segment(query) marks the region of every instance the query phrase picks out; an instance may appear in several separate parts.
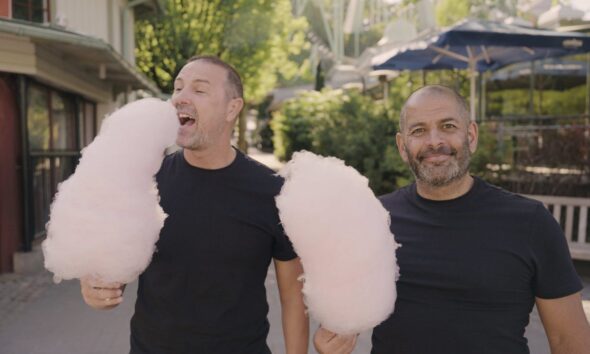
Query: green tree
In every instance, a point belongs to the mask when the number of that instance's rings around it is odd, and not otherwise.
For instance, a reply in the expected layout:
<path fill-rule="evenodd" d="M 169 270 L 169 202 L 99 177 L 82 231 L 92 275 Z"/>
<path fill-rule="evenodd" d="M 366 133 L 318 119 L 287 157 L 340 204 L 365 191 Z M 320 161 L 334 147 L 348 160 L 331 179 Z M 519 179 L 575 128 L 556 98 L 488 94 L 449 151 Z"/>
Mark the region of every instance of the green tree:
<path fill-rule="evenodd" d="M 376 194 L 390 192 L 395 188 L 406 184 L 411 177 L 410 172 L 402 161 L 395 147 L 395 137 L 397 122 L 384 105 L 375 103 L 371 98 L 354 91 L 344 92 L 340 90 L 325 89 L 320 92 L 314 91 L 302 93 L 297 97 L 286 102 L 279 112 L 275 113 L 271 125 L 274 132 L 275 155 L 282 160 L 289 160 L 293 152 L 304 149 L 325 156 L 335 156 L 345 161 L 347 165 L 352 166 L 369 179 L 369 185 Z"/>
<path fill-rule="evenodd" d="M 138 68 L 154 81 L 165 92 L 171 92 L 173 87 L 173 79 L 187 59 L 195 55 L 216 55 L 233 65 L 240 73 L 244 82 L 245 98 L 248 103 L 260 102 L 274 87 L 279 77 L 289 78 L 309 70 L 309 65 L 306 61 L 302 65 L 291 59 L 309 46 L 305 38 L 306 19 L 292 17 L 291 4 L 289 0 L 167 0 L 163 14 L 136 23 L 136 60 Z"/>
<path fill-rule="evenodd" d="M 491 9 L 500 11 L 508 16 L 516 16 L 517 10 L 517 0 L 441 0 L 436 7 L 435 13 L 437 24 L 440 26 L 449 26 L 465 18 L 469 17 L 483 19 L 490 19 Z"/>
<path fill-rule="evenodd" d="M 437 24 L 440 26 L 449 26 L 464 18 L 469 17 L 470 13 L 470 8 L 473 1 L 467 0 L 441 0 L 436 7 L 435 13 Z"/>

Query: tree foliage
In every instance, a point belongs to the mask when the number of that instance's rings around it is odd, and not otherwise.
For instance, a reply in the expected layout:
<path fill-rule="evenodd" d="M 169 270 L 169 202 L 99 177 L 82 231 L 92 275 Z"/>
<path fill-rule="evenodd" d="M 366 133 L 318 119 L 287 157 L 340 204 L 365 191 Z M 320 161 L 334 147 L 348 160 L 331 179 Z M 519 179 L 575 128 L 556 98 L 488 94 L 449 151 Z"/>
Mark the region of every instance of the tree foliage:
<path fill-rule="evenodd" d="M 455 23 L 464 18 L 469 17 L 470 13 L 471 0 L 443 0 L 437 5 L 435 14 L 436 18 L 436 21 L 439 26 L 449 26 Z"/>
<path fill-rule="evenodd" d="M 435 16 L 438 25 L 443 27 L 452 25 L 461 20 L 467 17 L 493 20 L 499 11 L 506 16 L 515 16 L 517 12 L 517 0 L 442 0 L 437 3 Z"/>
<path fill-rule="evenodd" d="M 280 159 L 288 160 L 295 151 L 304 149 L 326 156 L 335 156 L 345 161 L 347 165 L 352 166 L 369 179 L 369 185 L 376 194 L 387 193 L 398 187 L 407 184 L 411 174 L 400 157 L 395 146 L 396 121 L 383 104 L 377 104 L 370 98 L 354 91 L 344 92 L 340 90 L 325 89 L 320 92 L 314 91 L 306 92 L 286 102 L 270 123 L 274 132 L 275 155 Z"/>
<path fill-rule="evenodd" d="M 195 55 L 216 55 L 233 65 L 241 75 L 244 82 L 246 100 L 250 102 L 258 102 L 274 87 L 279 77 L 289 78 L 309 70 L 307 62 L 301 65 L 290 59 L 309 46 L 304 36 L 307 25 L 305 18 L 293 18 L 290 0 L 167 0 L 164 13 L 156 17 L 136 22 L 136 61 L 138 68 L 154 81 L 165 92 L 171 92 L 174 78 L 186 60 Z"/>

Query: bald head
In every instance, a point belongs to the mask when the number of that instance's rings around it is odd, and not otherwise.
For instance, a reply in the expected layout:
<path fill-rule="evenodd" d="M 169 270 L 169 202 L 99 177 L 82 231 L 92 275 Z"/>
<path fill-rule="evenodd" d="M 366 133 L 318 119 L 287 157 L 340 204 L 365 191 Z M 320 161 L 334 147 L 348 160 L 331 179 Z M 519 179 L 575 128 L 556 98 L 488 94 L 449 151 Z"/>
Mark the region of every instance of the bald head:
<path fill-rule="evenodd" d="M 401 109 L 399 125 L 400 131 L 404 131 L 406 127 L 407 113 L 408 107 L 416 105 L 422 100 L 432 98 L 436 98 L 438 99 L 443 98 L 451 100 L 456 108 L 460 116 L 460 118 L 465 119 L 466 123 L 470 122 L 468 105 L 465 99 L 455 90 L 449 87 L 441 85 L 427 85 L 413 92 L 408 98 Z"/>

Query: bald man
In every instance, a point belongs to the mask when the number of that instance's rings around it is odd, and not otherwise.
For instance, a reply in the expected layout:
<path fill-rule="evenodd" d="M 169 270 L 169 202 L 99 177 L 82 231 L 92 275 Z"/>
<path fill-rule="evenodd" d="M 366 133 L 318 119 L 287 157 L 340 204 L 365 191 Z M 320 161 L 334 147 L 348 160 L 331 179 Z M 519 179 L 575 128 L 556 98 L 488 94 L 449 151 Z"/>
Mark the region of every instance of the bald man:
<path fill-rule="evenodd" d="M 399 132 L 396 136 L 397 147 L 403 159 L 413 171 L 415 183 L 379 198 L 391 216 L 391 231 L 402 246 L 397 252 L 401 275 L 397 285 L 398 295 L 395 312 L 385 321 L 374 329 L 372 339 L 372 354 L 486 354 L 530 353 L 524 334 L 532 308 L 536 304 L 547 334 L 552 353 L 590 353 L 590 329 L 581 305 L 581 282 L 573 266 L 566 241 L 561 228 L 541 203 L 503 190 L 469 174 L 469 163 L 478 143 L 478 126 L 470 120 L 466 101 L 448 86 L 432 85 L 421 88 L 410 96 L 401 111 Z M 320 328 L 313 339 L 316 349 L 322 354 L 349 353 L 354 349 L 355 336 L 339 336 Z"/>

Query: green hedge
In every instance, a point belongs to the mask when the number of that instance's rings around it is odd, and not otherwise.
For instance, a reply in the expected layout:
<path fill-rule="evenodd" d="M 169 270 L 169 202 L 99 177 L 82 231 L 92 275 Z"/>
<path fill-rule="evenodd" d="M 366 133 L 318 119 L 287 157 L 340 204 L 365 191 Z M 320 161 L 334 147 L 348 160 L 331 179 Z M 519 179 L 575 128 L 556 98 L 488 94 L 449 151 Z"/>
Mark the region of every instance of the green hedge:
<path fill-rule="evenodd" d="M 387 193 L 400 186 L 407 184 L 410 179 L 411 174 L 401 159 L 395 147 L 395 134 L 397 130 L 397 121 L 384 105 L 355 91 L 345 92 L 338 90 L 325 89 L 320 92 L 312 91 L 303 93 L 285 103 L 280 111 L 275 114 L 271 122 L 274 138 L 275 155 L 282 161 L 290 160 L 293 152 L 304 149 L 325 156 L 334 156 L 343 160 L 368 178 L 370 186 L 376 194 Z"/>

